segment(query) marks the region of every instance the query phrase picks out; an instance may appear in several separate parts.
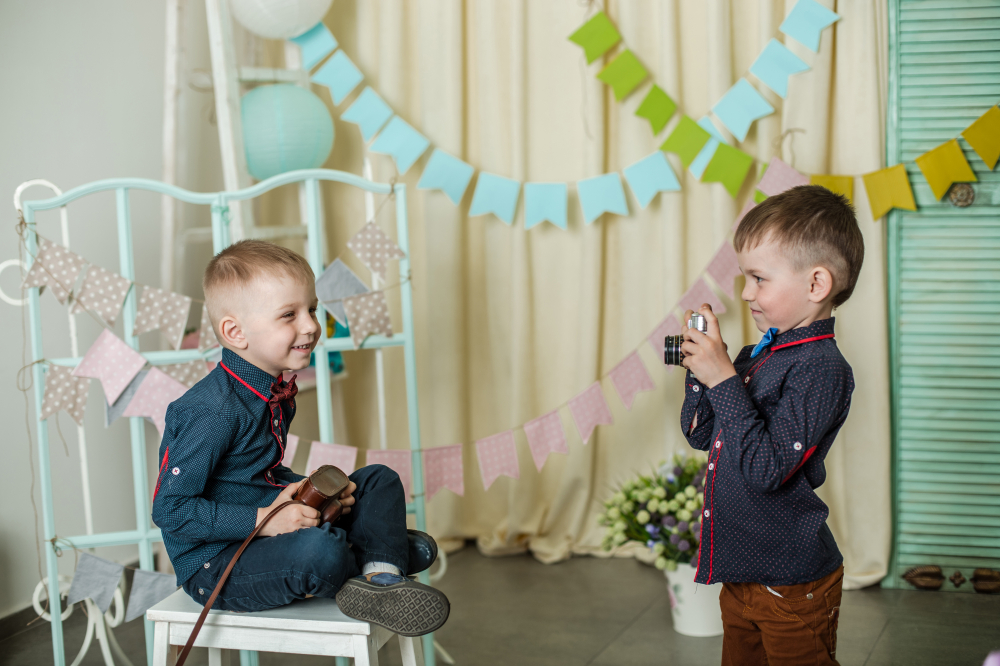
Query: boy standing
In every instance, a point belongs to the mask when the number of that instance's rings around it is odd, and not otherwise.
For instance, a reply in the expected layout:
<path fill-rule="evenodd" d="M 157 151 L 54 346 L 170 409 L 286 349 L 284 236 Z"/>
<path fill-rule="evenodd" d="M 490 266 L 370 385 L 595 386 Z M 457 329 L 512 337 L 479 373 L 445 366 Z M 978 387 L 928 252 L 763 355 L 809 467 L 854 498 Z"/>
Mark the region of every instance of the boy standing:
<path fill-rule="evenodd" d="M 698 311 L 707 317 L 708 334 L 684 327 L 683 363 L 688 369 L 680 426 L 692 447 L 709 452 L 696 582 L 705 584 L 724 582 L 720 598 L 724 631 L 722 664 L 836 664 L 836 635 L 843 578 L 843 559 L 826 521 L 829 510 L 814 492 L 825 480 L 824 459 L 848 413 L 854 381 L 851 369 L 834 342 L 833 308 L 847 301 L 854 288 L 863 262 L 863 238 L 848 200 L 819 186 L 799 186 L 767 199 L 746 214 L 735 233 L 734 245 L 746 284 L 742 294 L 763 337 L 759 344 L 742 348 L 734 363 L 729 360 L 716 318 L 707 304 Z"/>
<path fill-rule="evenodd" d="M 307 368 L 320 334 L 313 272 L 304 258 L 278 245 L 248 239 L 228 247 L 210 261 L 204 277 L 205 304 L 223 349 L 221 362 L 211 373 L 168 407 L 159 455 L 161 463 L 152 506 L 152 519 L 160 528 L 179 583 L 194 600 L 204 605 L 240 544 L 272 510 L 292 498 L 304 478 L 281 464 L 290 423 L 296 412 L 294 378 L 285 383 L 281 372 Z M 448 619 L 449 602 L 441 592 L 405 577 L 428 568 L 436 555 L 436 545 L 427 534 L 407 530 L 403 486 L 396 472 L 376 464 L 350 474 L 350 484 L 340 497 L 345 512 L 334 524 L 319 525 L 319 511 L 300 504 L 288 505 L 272 518 L 242 554 L 212 608 L 246 612 L 278 607 L 310 595 L 337 599 L 344 614 L 384 626 L 396 633 L 412 637 L 436 630 Z"/>

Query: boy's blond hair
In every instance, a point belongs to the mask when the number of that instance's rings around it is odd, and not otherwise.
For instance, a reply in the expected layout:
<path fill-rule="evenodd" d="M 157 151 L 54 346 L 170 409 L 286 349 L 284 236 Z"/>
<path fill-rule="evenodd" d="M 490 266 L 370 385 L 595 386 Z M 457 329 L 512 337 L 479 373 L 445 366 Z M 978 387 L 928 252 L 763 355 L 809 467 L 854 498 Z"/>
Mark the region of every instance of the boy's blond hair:
<path fill-rule="evenodd" d="M 734 237 L 734 247 L 737 252 L 752 248 L 770 239 L 786 250 L 797 270 L 818 266 L 826 267 L 833 277 L 832 304 L 836 307 L 846 302 L 854 290 L 864 259 L 864 242 L 852 205 L 845 197 L 817 185 L 801 185 L 769 197 L 746 213 L 740 222 Z"/>
<path fill-rule="evenodd" d="M 237 242 L 221 251 L 208 263 L 203 280 L 203 287 L 209 316 L 218 336 L 218 322 L 225 314 L 246 304 L 248 288 L 257 280 L 279 277 L 288 277 L 309 284 L 315 283 L 315 276 L 307 261 L 300 255 L 288 249 L 272 243 L 251 239 Z"/>

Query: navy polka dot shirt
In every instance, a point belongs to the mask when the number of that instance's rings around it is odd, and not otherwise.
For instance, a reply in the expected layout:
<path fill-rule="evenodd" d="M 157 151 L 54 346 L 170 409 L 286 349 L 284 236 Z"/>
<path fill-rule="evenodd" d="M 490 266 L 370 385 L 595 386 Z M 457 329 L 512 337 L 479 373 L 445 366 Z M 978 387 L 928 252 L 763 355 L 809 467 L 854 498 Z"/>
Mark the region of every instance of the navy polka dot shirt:
<path fill-rule="evenodd" d="M 165 429 L 159 451 L 160 466 L 152 507 L 152 521 L 161 528 L 164 543 L 175 569 L 178 585 L 183 584 L 229 544 L 243 541 L 256 526 L 257 508 L 269 506 L 286 484 L 304 478 L 281 465 L 289 425 L 295 413 L 294 397 L 275 405 L 269 404 L 274 377 L 225 348 L 221 363 L 180 398 L 169 405 L 165 419 Z"/>
<path fill-rule="evenodd" d="M 770 585 L 793 585 L 817 580 L 835 571 L 844 560 L 826 523 L 829 509 L 814 491 L 826 478 L 824 459 L 847 416 L 854 387 L 853 372 L 833 340 L 834 318 L 781 333 L 756 357 L 751 359 L 752 345 L 743 348 L 734 362 L 738 374 L 709 389 L 688 372 L 685 399 L 681 413 L 681 427 L 692 447 L 709 452 L 709 464 L 704 485 L 701 538 L 695 581 L 705 584 L 720 582 L 754 582 Z M 690 429 L 697 413 L 697 426 Z"/>

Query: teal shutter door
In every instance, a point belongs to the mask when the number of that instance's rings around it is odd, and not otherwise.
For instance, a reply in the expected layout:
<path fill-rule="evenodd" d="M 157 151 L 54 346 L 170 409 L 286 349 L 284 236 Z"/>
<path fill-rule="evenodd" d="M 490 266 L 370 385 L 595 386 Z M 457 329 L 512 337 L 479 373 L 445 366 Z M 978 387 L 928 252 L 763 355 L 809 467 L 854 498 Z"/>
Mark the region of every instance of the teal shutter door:
<path fill-rule="evenodd" d="M 958 139 L 977 178 L 974 205 L 961 209 L 935 199 L 913 159 L 955 136 L 1000 99 L 1000 0 L 890 0 L 890 82 L 886 164 L 905 163 L 919 211 L 893 211 L 888 218 L 890 336 L 892 373 L 894 538 L 892 559 L 884 587 L 910 587 L 900 576 L 909 568 L 921 565 L 940 565 L 946 578 L 958 570 L 969 580 L 977 567 L 1000 569 L 1000 172 L 991 172 L 964 140 Z M 968 581 L 957 590 L 972 592 Z M 947 580 L 941 590 L 956 590 Z"/>

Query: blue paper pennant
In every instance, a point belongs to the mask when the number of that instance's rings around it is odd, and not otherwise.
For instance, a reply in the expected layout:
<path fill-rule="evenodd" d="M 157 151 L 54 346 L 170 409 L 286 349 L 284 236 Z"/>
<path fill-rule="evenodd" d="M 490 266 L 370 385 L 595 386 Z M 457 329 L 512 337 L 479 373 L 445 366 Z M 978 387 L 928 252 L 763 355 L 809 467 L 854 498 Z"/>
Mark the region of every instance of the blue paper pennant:
<path fill-rule="evenodd" d="M 435 149 L 426 165 L 421 178 L 417 185 L 417 189 L 441 189 L 455 205 L 459 204 L 474 172 L 474 167 L 440 149 Z"/>
<path fill-rule="evenodd" d="M 773 113 L 774 109 L 745 78 L 741 78 L 729 90 L 712 108 L 713 112 L 732 134 L 741 142 L 745 139 L 750 127 L 754 121 Z"/>
<path fill-rule="evenodd" d="M 470 209 L 469 215 L 474 216 L 492 213 L 509 225 L 513 223 L 516 207 L 521 185 L 519 181 L 482 171 L 479 176 Z"/>
<path fill-rule="evenodd" d="M 818 52 L 822 30 L 840 19 L 839 15 L 813 0 L 799 0 L 778 29 L 814 52 Z"/>
<path fill-rule="evenodd" d="M 567 185 L 563 183 L 525 183 L 524 188 L 525 212 L 525 228 L 529 229 L 545 221 L 549 222 L 563 230 L 567 230 Z"/>
<path fill-rule="evenodd" d="M 376 138 L 369 148 L 371 152 L 390 155 L 394 159 L 398 171 L 401 175 L 406 173 L 416 160 L 426 151 L 430 144 L 428 140 L 398 116 L 394 116 Z"/>
<path fill-rule="evenodd" d="M 341 49 L 321 67 L 312 77 L 312 81 L 328 87 L 335 105 L 339 104 L 364 78 L 362 74 L 346 54 Z"/>
<path fill-rule="evenodd" d="M 301 35 L 289 39 L 300 46 L 302 53 L 303 69 L 307 71 L 338 47 L 338 42 L 324 24 L 321 22 Z"/>
<path fill-rule="evenodd" d="M 751 66 L 749 71 L 768 87 L 781 97 L 787 98 L 788 79 L 790 75 L 808 70 L 809 66 L 778 40 L 772 38 Z"/>
<path fill-rule="evenodd" d="M 363 140 L 367 142 L 378 132 L 393 115 L 393 111 L 370 86 L 364 89 L 351 106 L 347 108 L 341 116 L 342 120 L 354 123 L 359 126 Z"/>
<path fill-rule="evenodd" d="M 625 216 L 629 214 L 624 192 L 619 174 L 614 172 L 582 180 L 577 182 L 577 189 L 580 202 L 586 224 L 590 224 L 601 215 L 607 212 Z"/>
<path fill-rule="evenodd" d="M 708 131 L 711 137 L 688 167 L 689 172 L 696 178 L 700 180 L 708 164 L 711 160 L 720 144 L 724 143 L 728 145 L 728 141 L 708 116 L 704 116 L 696 122 L 699 126 Z"/>
<path fill-rule="evenodd" d="M 645 208 L 660 191 L 676 191 L 681 189 L 679 182 L 668 162 L 663 152 L 658 150 L 645 158 L 624 169 L 624 175 L 641 207 Z"/>

